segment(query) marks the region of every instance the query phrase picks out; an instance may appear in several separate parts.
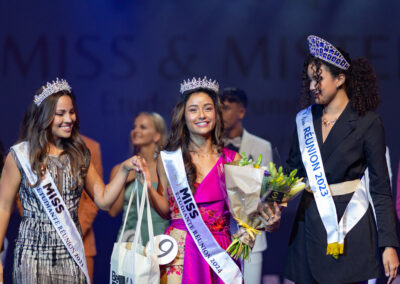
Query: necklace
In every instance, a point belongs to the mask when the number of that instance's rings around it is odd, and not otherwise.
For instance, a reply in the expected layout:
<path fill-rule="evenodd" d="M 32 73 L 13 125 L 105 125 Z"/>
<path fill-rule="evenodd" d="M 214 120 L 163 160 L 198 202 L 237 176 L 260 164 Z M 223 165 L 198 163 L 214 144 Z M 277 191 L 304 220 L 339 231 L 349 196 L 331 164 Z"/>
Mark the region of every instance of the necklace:
<path fill-rule="evenodd" d="M 328 127 L 332 125 L 333 126 L 337 120 L 337 118 L 332 120 L 322 119 L 322 124 L 324 127 Z"/>
<path fill-rule="evenodd" d="M 332 119 L 333 120 L 328 120 L 324 118 L 322 118 L 322 125 L 327 128 L 334 125 L 338 118 Z M 325 116 L 326 112 L 325 107 L 323 110 L 323 113 Z"/>

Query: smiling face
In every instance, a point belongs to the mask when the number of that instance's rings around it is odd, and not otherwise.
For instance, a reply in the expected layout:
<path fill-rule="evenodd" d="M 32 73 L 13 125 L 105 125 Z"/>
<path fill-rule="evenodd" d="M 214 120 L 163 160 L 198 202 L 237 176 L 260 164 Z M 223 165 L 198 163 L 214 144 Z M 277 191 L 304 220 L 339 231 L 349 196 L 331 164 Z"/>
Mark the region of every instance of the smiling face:
<path fill-rule="evenodd" d="M 71 97 L 67 95 L 63 95 L 58 99 L 53 120 L 51 124 L 51 130 L 54 141 L 64 138 L 70 138 L 71 136 L 75 121 L 76 121 L 76 114 Z"/>
<path fill-rule="evenodd" d="M 307 72 L 308 77 L 310 81 L 310 85 L 309 88 L 315 100 L 315 103 L 325 105 L 329 104 L 335 97 L 337 93 L 338 89 L 344 82 L 343 73 L 336 77 L 332 76 L 332 75 L 328 68 L 325 64 L 321 64 L 320 70 L 316 70 L 316 64 L 312 63 L 308 65 Z M 320 77 L 320 81 L 318 83 L 318 72 Z"/>
<path fill-rule="evenodd" d="M 210 96 L 206 93 L 202 92 L 197 92 L 190 95 L 190 96 L 186 102 L 185 109 L 185 117 L 186 125 L 191 135 L 209 136 L 215 127 L 216 121 L 216 112 L 214 103 Z"/>
<path fill-rule="evenodd" d="M 141 114 L 137 116 L 134 122 L 133 127 L 131 131 L 131 138 L 132 144 L 136 147 L 140 147 L 148 145 L 157 143 L 161 136 L 157 131 L 153 122 L 150 116 L 145 114 Z"/>

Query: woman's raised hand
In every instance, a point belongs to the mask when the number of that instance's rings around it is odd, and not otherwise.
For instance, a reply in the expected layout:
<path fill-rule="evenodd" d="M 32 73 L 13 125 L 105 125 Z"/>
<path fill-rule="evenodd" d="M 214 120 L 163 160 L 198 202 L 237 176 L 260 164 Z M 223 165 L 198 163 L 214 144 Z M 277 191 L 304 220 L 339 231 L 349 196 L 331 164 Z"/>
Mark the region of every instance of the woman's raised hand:
<path fill-rule="evenodd" d="M 140 172 L 141 170 L 141 166 L 140 162 L 141 158 L 140 156 L 133 156 L 133 157 L 128 159 L 121 163 L 122 168 L 126 171 L 128 172 L 134 170 Z"/>
<path fill-rule="evenodd" d="M 131 169 L 143 174 L 147 182 L 148 186 L 151 186 L 152 182 L 151 181 L 151 176 L 148 168 L 145 159 L 139 156 L 134 156 L 123 163 L 127 162 L 127 167 L 128 167 L 130 163 Z"/>
<path fill-rule="evenodd" d="M 146 163 L 145 159 L 141 158 L 140 159 L 141 172 L 144 174 L 148 187 L 150 188 L 152 184 L 151 177 L 149 170 Z"/>

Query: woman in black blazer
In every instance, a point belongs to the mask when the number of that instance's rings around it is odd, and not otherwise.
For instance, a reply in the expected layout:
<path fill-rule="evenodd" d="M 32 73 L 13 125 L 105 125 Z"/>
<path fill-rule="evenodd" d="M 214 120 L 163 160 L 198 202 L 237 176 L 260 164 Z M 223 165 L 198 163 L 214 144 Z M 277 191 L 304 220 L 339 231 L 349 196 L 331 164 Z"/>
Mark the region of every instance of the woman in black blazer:
<path fill-rule="evenodd" d="M 327 253 L 327 232 L 321 219 L 313 193 L 303 192 L 291 235 L 285 273 L 286 277 L 298 283 L 353 283 L 379 277 L 380 265 L 383 264 L 390 283 L 396 276 L 399 263 L 396 250 L 398 246 L 395 217 L 385 156 L 385 136 L 380 116 L 374 112 L 378 105 L 379 99 L 374 71 L 366 59 L 359 58 L 351 61 L 348 53 L 333 46 L 324 40 L 315 36 L 309 36 L 310 54 L 305 61 L 303 73 L 303 107 L 308 107 L 314 99 L 316 104 L 312 106 L 312 119 L 328 184 L 335 184 L 360 179 L 368 167 L 370 180 L 369 189 L 372 203 L 360 220 L 346 236 L 344 242 L 344 252 L 336 259 Z M 297 168 L 300 176 L 307 176 L 302 160 L 298 137 L 296 132 L 287 162 L 288 170 Z M 338 220 L 340 220 L 354 192 L 333 196 Z M 376 214 L 376 223 L 374 216 L 374 210 Z"/>

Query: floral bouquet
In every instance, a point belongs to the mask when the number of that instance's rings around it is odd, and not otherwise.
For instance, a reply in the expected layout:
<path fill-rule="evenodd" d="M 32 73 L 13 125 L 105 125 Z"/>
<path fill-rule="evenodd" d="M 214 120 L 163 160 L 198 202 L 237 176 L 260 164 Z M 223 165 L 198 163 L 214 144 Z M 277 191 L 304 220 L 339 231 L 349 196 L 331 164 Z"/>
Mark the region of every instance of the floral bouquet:
<path fill-rule="evenodd" d="M 293 198 L 306 186 L 300 187 L 301 179 L 295 177 L 297 171 L 293 171 L 289 176 L 283 175 L 281 166 L 277 171 L 274 163 L 270 163 L 268 169 L 260 166 L 263 157 L 260 155 L 255 163 L 246 157 L 245 153 L 242 153 L 242 160 L 225 164 L 225 179 L 228 196 L 230 211 L 235 220 L 238 222 L 239 230 L 233 236 L 233 241 L 227 249 L 231 256 L 236 259 L 240 258 L 247 259 L 254 245 L 256 235 L 260 234 L 259 230 L 263 229 L 264 225 L 258 212 L 257 209 L 261 196 L 263 201 L 276 201 L 279 203 L 286 202 Z M 273 197 L 278 194 L 281 198 L 280 202 L 278 198 Z"/>
<path fill-rule="evenodd" d="M 284 174 L 281 166 L 277 171 L 275 164 L 272 162 L 270 162 L 267 170 L 264 177 L 262 187 L 262 200 L 269 202 L 277 202 L 282 206 L 286 206 L 288 201 L 289 201 L 296 197 L 307 186 L 303 181 L 302 183 L 303 178 L 296 177 L 297 169 L 295 169 L 288 175 Z"/>

